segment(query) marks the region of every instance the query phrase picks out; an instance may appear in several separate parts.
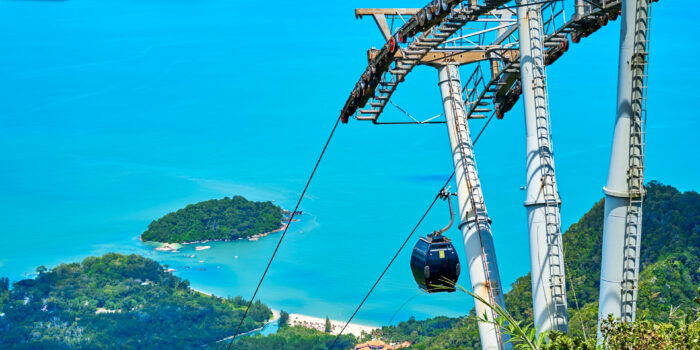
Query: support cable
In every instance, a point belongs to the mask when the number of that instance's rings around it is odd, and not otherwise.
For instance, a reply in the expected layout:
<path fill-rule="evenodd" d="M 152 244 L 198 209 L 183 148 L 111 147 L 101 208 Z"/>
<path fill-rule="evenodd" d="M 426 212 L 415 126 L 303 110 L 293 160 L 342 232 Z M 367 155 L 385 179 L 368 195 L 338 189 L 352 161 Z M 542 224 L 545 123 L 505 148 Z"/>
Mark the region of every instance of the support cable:
<path fill-rule="evenodd" d="M 394 101 L 389 100 L 388 102 L 398 109 L 400 111 L 417 123 L 420 123 L 420 121 L 415 118 L 410 114 L 402 108 L 393 102 Z"/>
<path fill-rule="evenodd" d="M 386 267 L 382 272 L 368 292 L 360 303 L 344 326 L 338 334 L 329 348 L 332 349 L 335 344 L 346 328 L 350 323 L 360 309 L 381 280 L 407 243 L 423 221 L 441 195 L 438 193 L 434 198 L 430 205 L 401 245 Z M 453 172 L 441 188 L 441 189 L 446 187 L 452 179 L 456 173 Z"/>
<path fill-rule="evenodd" d="M 382 123 L 376 122 L 376 124 L 427 124 L 438 123 L 443 124 L 446 122 L 430 122 L 433 120 L 439 117 L 444 115 L 444 113 L 442 113 L 427 119 L 423 121 L 418 120 L 405 110 L 401 107 L 392 101 L 390 99 L 388 102 L 391 104 L 404 114 L 414 121 L 415 122 L 408 123 L 404 122 Z"/>
<path fill-rule="evenodd" d="M 351 322 L 375 288 L 391 266 L 407 243 L 433 207 L 436 202 L 440 197 L 442 190 L 447 187 L 452 180 L 455 174 L 454 170 L 452 173 L 436 195 L 425 212 L 418 221 L 412 230 L 408 235 L 397 251 L 391 259 L 386 267 L 379 276 L 373 285 L 362 300 L 336 337 L 329 347 L 331 350 L 346 328 Z M 478 140 L 495 115 L 495 112 L 487 121 L 473 141 L 472 145 L 476 144 Z"/>
<path fill-rule="evenodd" d="M 249 301 L 243 316 L 238 325 L 235 333 L 228 346 L 228 350 L 230 350 L 232 345 L 236 338 L 252 304 L 268 271 L 289 228 L 305 194 L 325 153 L 332 138 L 341 120 L 340 116 L 336 121 L 330 133 L 320 154 L 300 196 L 293 211 L 290 216 L 287 224 L 272 254 L 256 288 L 253 295 Z"/>
<path fill-rule="evenodd" d="M 442 121 L 426 121 L 424 122 L 376 122 L 373 124 L 378 125 L 411 125 L 430 124 L 446 124 L 446 122 Z"/>
<path fill-rule="evenodd" d="M 421 291 L 414 295 L 408 298 L 392 315 L 387 324 L 391 324 L 396 316 L 406 305 L 412 301 L 417 297 L 423 294 L 428 293 L 424 290 L 421 290 Z"/>

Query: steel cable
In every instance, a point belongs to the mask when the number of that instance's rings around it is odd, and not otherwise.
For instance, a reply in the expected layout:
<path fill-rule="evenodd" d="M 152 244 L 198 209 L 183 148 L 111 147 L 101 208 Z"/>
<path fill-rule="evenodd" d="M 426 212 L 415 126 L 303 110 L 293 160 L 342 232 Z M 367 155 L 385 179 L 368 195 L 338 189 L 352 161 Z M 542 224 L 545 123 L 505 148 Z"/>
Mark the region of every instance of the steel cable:
<path fill-rule="evenodd" d="M 329 349 L 332 349 L 346 328 L 351 322 L 376 287 L 398 256 L 430 211 L 436 202 L 440 197 L 440 192 L 439 192 L 432 201 L 425 212 L 418 221 L 412 230 L 401 245 L 386 267 L 379 276 L 376 281 L 367 293 L 343 327 L 329 347 Z M 487 121 L 473 141 L 472 145 L 475 145 L 478 140 L 495 115 L 494 112 Z M 441 190 L 448 186 L 455 174 L 454 170 L 452 173 L 444 184 L 440 189 Z"/>
<path fill-rule="evenodd" d="M 304 196 L 317 169 L 339 124 L 341 118 L 339 117 L 336 121 L 320 154 L 300 196 L 293 211 L 290 216 L 287 224 L 279 240 L 256 288 L 253 295 L 249 301 L 243 316 L 240 321 L 234 335 L 231 339 L 231 341 L 228 346 L 228 350 L 230 350 L 232 345 L 235 340 L 255 298 L 266 275 L 290 226 Z"/>

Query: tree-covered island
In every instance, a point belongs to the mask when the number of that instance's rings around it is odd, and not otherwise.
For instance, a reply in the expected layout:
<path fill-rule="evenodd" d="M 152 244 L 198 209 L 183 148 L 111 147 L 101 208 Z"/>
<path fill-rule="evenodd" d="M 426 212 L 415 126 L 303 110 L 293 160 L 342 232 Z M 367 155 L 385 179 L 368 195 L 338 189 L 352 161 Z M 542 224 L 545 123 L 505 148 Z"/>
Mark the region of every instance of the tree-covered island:
<path fill-rule="evenodd" d="M 228 241 L 246 238 L 279 230 L 284 227 L 283 222 L 285 211 L 271 202 L 260 202 L 250 201 L 241 196 L 235 196 L 231 198 L 214 199 L 188 205 L 184 208 L 167 214 L 159 219 L 150 223 L 147 230 L 141 235 L 141 241 L 149 241 L 173 243 L 185 243 L 205 241 Z"/>

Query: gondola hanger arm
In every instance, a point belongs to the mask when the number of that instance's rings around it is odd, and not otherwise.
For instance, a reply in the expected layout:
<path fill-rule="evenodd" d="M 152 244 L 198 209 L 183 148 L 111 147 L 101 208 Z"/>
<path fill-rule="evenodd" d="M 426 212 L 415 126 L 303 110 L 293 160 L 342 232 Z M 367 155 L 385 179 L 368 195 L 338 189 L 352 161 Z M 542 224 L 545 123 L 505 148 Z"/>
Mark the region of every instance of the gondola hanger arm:
<path fill-rule="evenodd" d="M 451 196 L 456 194 L 449 191 L 450 186 L 443 188 L 440 192 L 438 196 L 444 200 L 448 201 L 450 216 L 450 220 L 447 226 L 439 230 L 434 231 L 431 236 L 440 236 L 449 229 L 453 225 L 454 219 L 454 213 L 452 205 Z"/>

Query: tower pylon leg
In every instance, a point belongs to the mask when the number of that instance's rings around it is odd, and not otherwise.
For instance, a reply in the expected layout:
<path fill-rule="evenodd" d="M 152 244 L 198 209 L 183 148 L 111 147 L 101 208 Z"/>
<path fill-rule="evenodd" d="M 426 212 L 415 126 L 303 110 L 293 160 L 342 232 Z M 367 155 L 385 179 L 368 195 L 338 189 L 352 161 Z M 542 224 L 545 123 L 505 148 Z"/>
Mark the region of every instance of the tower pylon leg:
<path fill-rule="evenodd" d="M 493 305 L 498 305 L 505 310 L 505 305 L 496 258 L 489 218 L 486 209 L 476 166 L 473 149 L 468 127 L 458 67 L 454 65 L 444 65 L 439 67 L 439 82 L 455 169 L 459 206 L 460 229 L 462 233 L 472 290 L 476 294 Z M 483 350 L 501 350 L 512 348 L 506 335 L 492 323 L 479 321 L 477 325 Z M 486 316 L 486 320 L 493 321 L 497 315 L 490 307 L 475 299 L 475 309 L 478 317 Z"/>
<path fill-rule="evenodd" d="M 605 202 L 598 321 L 598 335 L 600 340 L 600 322 L 612 314 L 617 321 L 630 322 L 635 321 L 639 270 L 642 227 L 642 204 L 644 193 L 644 156 L 646 105 L 649 12 L 651 7 L 648 0 L 622 0 L 622 13 L 618 79 L 618 90 L 616 115 L 607 184 L 604 188 Z"/>
<path fill-rule="evenodd" d="M 551 139 L 546 74 L 544 58 L 544 39 L 540 6 L 535 4 L 528 5 L 532 0 L 520 0 L 517 12 L 518 18 L 522 91 L 525 116 L 527 161 L 526 172 L 527 195 L 525 205 L 527 212 L 530 252 L 533 304 L 534 320 L 538 333 L 551 330 L 564 332 L 568 330 L 565 269 L 560 220 L 560 202 L 554 169 L 553 148 Z"/>
<path fill-rule="evenodd" d="M 576 18 L 580 18 L 586 15 L 590 10 L 591 5 L 585 0 L 575 0 L 575 16 Z"/>

